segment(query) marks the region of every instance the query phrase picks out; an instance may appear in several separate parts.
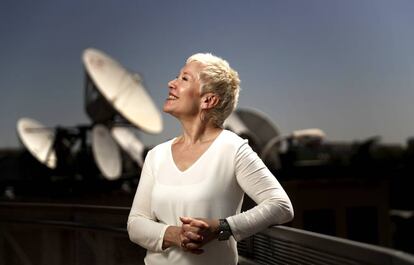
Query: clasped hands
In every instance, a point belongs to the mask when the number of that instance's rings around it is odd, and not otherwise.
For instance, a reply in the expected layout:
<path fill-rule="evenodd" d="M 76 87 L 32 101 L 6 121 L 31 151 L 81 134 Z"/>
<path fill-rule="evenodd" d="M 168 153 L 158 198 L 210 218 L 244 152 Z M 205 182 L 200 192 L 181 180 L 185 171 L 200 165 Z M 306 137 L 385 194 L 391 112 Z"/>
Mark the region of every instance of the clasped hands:
<path fill-rule="evenodd" d="M 201 254 L 205 251 L 201 247 L 203 246 L 212 240 L 217 238 L 217 232 L 219 224 L 218 220 L 201 218 L 179 217 L 182 223 L 180 239 L 181 239 L 181 246 L 184 251 L 188 251 L 194 254 Z"/>
<path fill-rule="evenodd" d="M 196 218 L 188 217 L 179 217 L 182 223 L 181 227 L 179 226 L 171 226 L 167 228 L 166 234 L 164 238 L 164 242 L 163 247 L 164 249 L 174 245 L 184 250 L 194 254 L 201 254 L 205 251 L 201 248 L 209 242 L 218 237 L 218 232 L 219 220 L 215 219 Z"/>

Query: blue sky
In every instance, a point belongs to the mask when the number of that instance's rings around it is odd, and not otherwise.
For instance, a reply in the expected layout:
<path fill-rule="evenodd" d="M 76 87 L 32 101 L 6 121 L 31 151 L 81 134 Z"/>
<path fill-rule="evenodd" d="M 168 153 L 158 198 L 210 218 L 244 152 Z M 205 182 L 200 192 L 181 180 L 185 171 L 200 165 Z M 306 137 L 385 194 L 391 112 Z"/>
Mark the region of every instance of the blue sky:
<path fill-rule="evenodd" d="M 85 48 L 94 47 L 106 52 L 132 71 L 142 73 L 147 89 L 160 109 L 167 94 L 167 82 L 175 77 L 188 56 L 197 52 L 211 52 L 227 59 L 238 72 L 242 81 L 242 90 L 239 106 L 257 108 L 266 113 L 285 135 L 295 129 L 316 127 L 326 131 L 329 140 L 354 141 L 378 135 L 387 143 L 403 143 L 414 134 L 414 63 L 414 0 L 325 0 L 197 1 L 175 1 L 147 0 L 125 1 L 71 0 L 16 1 L 6 0 L 0 2 L 0 147 L 12 147 L 20 145 L 15 130 L 16 122 L 21 116 L 34 118 L 49 126 L 68 126 L 91 123 L 84 110 L 84 76 L 81 55 Z M 163 114 L 165 129 L 160 135 L 141 135 L 147 144 L 156 144 L 181 132 L 175 119 Z"/>

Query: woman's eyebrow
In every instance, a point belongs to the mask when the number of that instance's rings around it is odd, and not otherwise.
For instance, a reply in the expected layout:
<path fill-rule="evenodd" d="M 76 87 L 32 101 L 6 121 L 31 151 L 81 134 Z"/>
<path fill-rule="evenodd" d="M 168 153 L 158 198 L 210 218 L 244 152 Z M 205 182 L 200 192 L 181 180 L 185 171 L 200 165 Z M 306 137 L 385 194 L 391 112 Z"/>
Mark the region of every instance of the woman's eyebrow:
<path fill-rule="evenodd" d="M 194 79 L 194 75 L 190 72 L 186 71 L 183 71 L 182 74 L 185 75 L 183 74 L 187 75 L 191 76 L 190 77 Z"/>

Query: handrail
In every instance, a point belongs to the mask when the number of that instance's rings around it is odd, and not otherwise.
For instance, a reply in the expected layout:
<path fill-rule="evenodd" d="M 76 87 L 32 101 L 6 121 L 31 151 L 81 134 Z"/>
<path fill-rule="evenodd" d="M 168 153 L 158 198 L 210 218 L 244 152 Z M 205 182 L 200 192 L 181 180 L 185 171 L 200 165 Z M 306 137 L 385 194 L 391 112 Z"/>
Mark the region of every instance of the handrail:
<path fill-rule="evenodd" d="M 239 243 L 239 254 L 250 259 L 249 264 L 295 264 L 369 264 L 414 265 L 414 256 L 400 251 L 321 234 L 283 226 L 274 226 Z M 67 228 L 98 230 L 117 233 L 127 236 L 126 221 L 130 207 L 94 205 L 49 203 L 0 202 L 0 223 L 19 224 L 29 224 L 51 226 L 59 226 Z"/>
<path fill-rule="evenodd" d="M 82 229 L 97 230 L 111 232 L 120 233 L 126 235 L 127 231 L 127 228 L 119 228 L 111 226 L 98 225 L 81 223 L 77 222 L 70 222 L 60 221 L 48 220 L 26 219 L 21 219 L 1 218 L 0 222 L 7 223 L 19 224 L 23 224 L 42 225 L 57 226 L 69 228 L 75 228 Z"/>
<path fill-rule="evenodd" d="M 250 249 L 241 246 L 242 251 L 238 253 L 244 255 L 262 264 L 279 264 L 273 263 L 285 259 L 289 262 L 295 261 L 302 265 L 307 263 L 318 264 L 378 264 L 401 265 L 410 265 L 414 264 L 414 256 L 403 252 L 387 248 L 354 241 L 307 231 L 284 226 L 274 226 L 256 235 L 249 239 Z"/>
<path fill-rule="evenodd" d="M 100 205 L 90 204 L 68 203 L 61 203 L 39 202 L 16 202 L 0 201 L 0 208 L 3 207 L 24 207 L 29 208 L 27 207 L 49 208 L 73 208 L 86 209 L 109 210 L 122 211 L 129 212 L 130 208 L 131 207 L 117 206 L 112 206 Z"/>
<path fill-rule="evenodd" d="M 0 210 L 5 208 L 9 210 L 8 213 L 23 209 L 40 209 L 45 210 L 50 215 L 32 216 L 33 211 L 22 216 L 6 216 L 0 211 L 0 222 L 13 223 L 58 226 L 70 228 L 88 229 L 97 230 L 120 233 L 126 235 L 127 231 L 126 226 L 126 218 L 131 207 L 95 205 L 54 203 L 12 202 L 0 202 Z M 110 213 L 120 217 L 113 220 L 107 224 L 97 224 L 93 218 L 85 218 L 84 214 L 91 214 L 92 212 L 105 214 Z M 56 215 L 52 213 L 57 212 L 68 211 L 68 214 L 64 215 Z"/>

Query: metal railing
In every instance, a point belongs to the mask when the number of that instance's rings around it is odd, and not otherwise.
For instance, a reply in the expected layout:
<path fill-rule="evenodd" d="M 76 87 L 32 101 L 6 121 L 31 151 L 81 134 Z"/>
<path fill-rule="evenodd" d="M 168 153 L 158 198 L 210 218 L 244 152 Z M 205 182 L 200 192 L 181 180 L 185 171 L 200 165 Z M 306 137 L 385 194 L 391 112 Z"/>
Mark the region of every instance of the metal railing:
<path fill-rule="evenodd" d="M 345 264 L 373 264 L 396 265 L 405 265 L 414 264 L 414 256 L 412 255 L 391 249 L 358 242 L 340 238 L 283 226 L 277 226 L 268 229 L 238 244 L 239 251 L 239 255 L 245 256 L 260 264 L 336 264 L 340 265 Z"/>
<path fill-rule="evenodd" d="M 57 261 L 61 264 L 82 264 L 86 261 L 90 264 L 136 264 L 137 258 L 141 258 L 145 252 L 142 248 L 139 255 L 135 254 L 138 246 L 129 242 L 126 229 L 126 224 L 129 207 L 119 207 L 73 204 L 27 203 L 0 202 L 0 264 L 49 264 L 51 259 L 49 256 L 40 258 L 29 252 L 37 247 L 40 252 L 42 247 L 52 248 L 55 256 L 52 260 Z M 390 249 L 339 238 L 282 226 L 276 226 L 268 229 L 239 243 L 240 264 L 248 265 L 255 264 L 376 264 L 403 265 L 414 264 L 414 257 L 406 253 Z M 22 237 L 18 231 L 23 227 L 33 232 L 28 237 L 37 236 L 44 239 L 44 243 L 37 241 L 39 246 L 32 246 L 27 243 L 27 237 Z M 104 253 L 108 256 L 118 251 L 124 251 L 124 262 L 100 257 Z M 86 258 L 83 249 L 87 245 L 96 256 Z M 121 239 L 124 245 L 122 249 L 110 250 L 118 245 Z M 11 253 L 6 253 L 5 248 L 12 249 L 17 257 L 10 257 Z M 73 259 L 63 258 L 74 253 L 78 256 Z M 50 240 L 56 242 L 56 246 L 50 246 Z M 10 263 L 9 260 L 19 260 L 22 262 Z M 77 236 L 68 236 L 68 232 L 77 234 Z M 69 239 L 82 242 L 69 243 Z M 55 237 L 49 237 L 55 233 Z M 67 251 L 60 254 L 59 251 Z"/>

